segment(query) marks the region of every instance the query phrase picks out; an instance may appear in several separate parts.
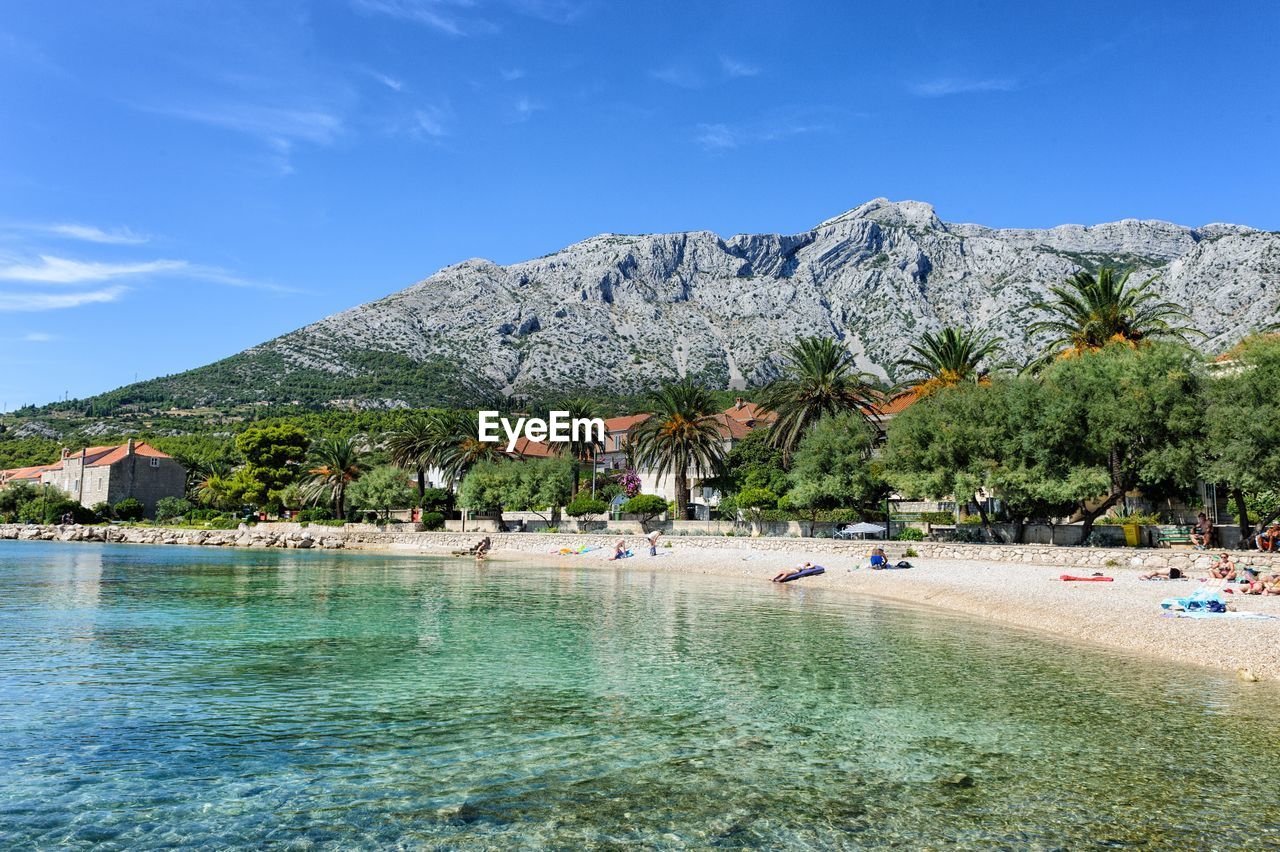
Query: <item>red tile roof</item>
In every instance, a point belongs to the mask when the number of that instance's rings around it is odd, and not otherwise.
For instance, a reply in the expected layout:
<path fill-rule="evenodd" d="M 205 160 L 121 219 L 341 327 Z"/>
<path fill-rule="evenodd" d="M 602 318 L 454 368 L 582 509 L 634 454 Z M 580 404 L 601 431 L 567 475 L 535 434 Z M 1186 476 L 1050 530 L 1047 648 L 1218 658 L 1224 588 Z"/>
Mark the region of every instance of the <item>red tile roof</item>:
<path fill-rule="evenodd" d="M 650 415 L 646 413 L 635 414 L 609 418 L 604 421 L 606 433 L 610 433 L 622 431 L 625 432 L 629 431 L 635 426 L 643 422 L 648 419 Z"/>
<path fill-rule="evenodd" d="M 91 467 L 112 465 L 128 456 L 128 443 L 119 445 L 87 447 L 82 451 L 85 465 Z M 60 470 L 63 466 L 63 460 L 50 464 L 0 471 L 0 480 L 9 481 L 39 481 L 42 472 Z M 135 454 L 145 457 L 166 458 L 172 457 L 143 442 L 136 442 L 134 448 Z M 68 454 L 68 458 L 79 459 L 82 454 L 80 450 Z"/>
<path fill-rule="evenodd" d="M 555 454 L 551 447 L 546 443 L 534 441 L 524 437 L 517 439 L 514 450 L 510 455 L 535 458 L 544 458 L 554 456 Z"/>
<path fill-rule="evenodd" d="M 776 412 L 760 407 L 756 403 L 740 399 L 722 413 L 729 418 L 751 425 L 758 423 L 772 424 L 777 418 Z"/>
<path fill-rule="evenodd" d="M 872 413 L 879 416 L 891 416 L 902 412 L 919 400 L 920 396 L 920 388 L 916 387 L 894 396 L 873 408 Z"/>

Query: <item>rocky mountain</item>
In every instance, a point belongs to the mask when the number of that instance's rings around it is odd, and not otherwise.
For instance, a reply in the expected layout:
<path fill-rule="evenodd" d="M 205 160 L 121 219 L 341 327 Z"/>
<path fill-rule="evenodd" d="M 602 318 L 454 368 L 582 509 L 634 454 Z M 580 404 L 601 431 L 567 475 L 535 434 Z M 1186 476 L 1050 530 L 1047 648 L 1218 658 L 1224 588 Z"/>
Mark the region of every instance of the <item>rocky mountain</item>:
<path fill-rule="evenodd" d="M 506 266 L 475 259 L 448 267 L 394 295 L 337 314 L 205 368 L 123 389 L 106 396 L 116 403 L 168 400 L 184 405 L 277 401 L 378 406 L 464 401 L 482 394 L 588 389 L 640 392 L 677 375 L 691 374 L 711 386 L 740 388 L 761 383 L 774 374 L 779 351 L 797 335 L 838 335 L 867 370 L 894 380 L 896 363 L 920 333 L 947 325 L 976 326 L 1004 336 L 1012 357 L 1025 360 L 1037 346 L 1024 332 L 1047 288 L 1079 270 L 1106 263 L 1135 268 L 1139 277 L 1155 276 L 1163 296 L 1188 307 L 1209 351 L 1224 348 L 1252 328 L 1273 321 L 1280 296 L 1280 234 L 1220 223 L 1197 228 L 1132 219 L 1092 226 L 1066 225 L 1045 230 L 999 229 L 941 221 L 926 202 L 872 200 L 800 234 L 717 235 L 706 231 L 650 235 L 602 234 L 538 259 Z"/>

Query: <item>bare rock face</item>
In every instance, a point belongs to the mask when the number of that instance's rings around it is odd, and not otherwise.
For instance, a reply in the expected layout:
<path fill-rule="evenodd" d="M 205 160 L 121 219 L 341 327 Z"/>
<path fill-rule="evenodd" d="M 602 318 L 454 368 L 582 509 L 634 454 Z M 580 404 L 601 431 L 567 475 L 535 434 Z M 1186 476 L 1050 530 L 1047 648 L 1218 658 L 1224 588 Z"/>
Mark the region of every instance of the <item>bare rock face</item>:
<path fill-rule="evenodd" d="M 1280 235 L 1220 223 L 1197 228 L 1132 219 L 1092 226 L 1066 225 L 1045 230 L 1001 229 L 944 222 L 923 202 L 875 199 L 798 235 L 739 235 L 725 239 L 709 232 L 644 235 L 599 235 L 542 258 L 507 266 L 476 259 L 451 266 L 387 298 L 348 310 L 245 352 L 269 356 L 284 366 L 280 375 L 303 368 L 351 376 L 367 370 L 352 353 L 389 352 L 427 363 L 441 358 L 492 386 L 510 392 L 593 387 L 619 391 L 645 390 L 677 376 L 692 375 L 711 385 L 743 387 L 765 381 L 776 373 L 779 352 L 798 335 L 839 335 L 867 370 L 895 379 L 896 364 L 922 332 L 952 325 L 984 329 L 1006 338 L 1011 357 L 1025 360 L 1038 346 L 1024 333 L 1048 289 L 1078 270 L 1106 263 L 1132 268 L 1139 279 L 1154 277 L 1163 296 L 1187 307 L 1206 336 L 1205 349 L 1219 350 L 1273 317 L 1280 294 Z"/>

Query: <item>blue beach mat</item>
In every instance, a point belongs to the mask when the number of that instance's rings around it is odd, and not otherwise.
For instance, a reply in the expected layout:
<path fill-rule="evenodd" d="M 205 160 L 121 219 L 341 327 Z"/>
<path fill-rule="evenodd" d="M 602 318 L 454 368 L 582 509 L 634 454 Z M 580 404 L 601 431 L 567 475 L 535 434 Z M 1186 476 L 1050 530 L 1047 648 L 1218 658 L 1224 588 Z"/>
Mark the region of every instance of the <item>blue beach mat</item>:
<path fill-rule="evenodd" d="M 791 575 L 779 581 L 784 583 L 804 577 L 818 575 L 825 573 L 825 568 L 821 566 L 814 566 L 812 567 Z"/>

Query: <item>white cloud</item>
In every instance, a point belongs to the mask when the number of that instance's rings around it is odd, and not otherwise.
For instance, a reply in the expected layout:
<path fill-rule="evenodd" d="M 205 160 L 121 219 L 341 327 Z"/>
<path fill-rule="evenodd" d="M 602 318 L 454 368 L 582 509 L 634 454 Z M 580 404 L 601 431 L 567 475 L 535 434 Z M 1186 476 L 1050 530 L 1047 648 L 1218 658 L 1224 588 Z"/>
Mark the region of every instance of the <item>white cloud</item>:
<path fill-rule="evenodd" d="M 355 8 L 369 13 L 385 15 L 422 24 L 449 35 L 458 36 L 464 35 L 464 14 L 474 5 L 468 0 L 351 0 Z M 465 28 L 491 29 L 490 25 L 481 22 L 470 24 Z"/>
<path fill-rule="evenodd" d="M 52 334 L 44 332 L 29 332 L 20 339 L 24 342 L 39 343 L 57 341 L 58 337 Z"/>
<path fill-rule="evenodd" d="M 735 148 L 739 146 L 742 141 L 740 133 L 727 125 L 720 123 L 698 125 L 698 132 L 694 139 L 707 150 L 719 150 Z"/>
<path fill-rule="evenodd" d="M 741 77 L 749 77 L 758 75 L 761 72 L 759 68 L 745 63 L 727 56 L 721 56 L 720 61 L 723 71 L 727 76 L 736 78 Z"/>
<path fill-rule="evenodd" d="M 0 267 L 0 280 L 50 284 L 76 284 L 100 282 L 122 277 L 140 276 L 182 270 L 189 265 L 183 260 L 162 260 L 128 263 L 112 263 L 72 260 L 49 255 L 40 255 L 38 264 L 9 263 Z"/>
<path fill-rule="evenodd" d="M 704 84 L 703 76 L 695 70 L 686 66 L 673 64 L 660 68 L 651 70 L 649 73 L 652 78 L 664 83 L 682 88 L 691 89 L 701 88 Z"/>
<path fill-rule="evenodd" d="M 517 121 L 523 121 L 527 120 L 536 112 L 545 109 L 544 105 L 525 96 L 517 101 L 514 107 Z"/>
<path fill-rule="evenodd" d="M 439 138 L 449 135 L 447 124 L 453 114 L 448 107 L 427 106 L 415 111 L 413 118 L 414 122 L 412 132 L 416 135 L 425 135 L 434 138 Z"/>
<path fill-rule="evenodd" d="M 297 142 L 325 145 L 331 144 L 344 129 L 341 118 L 322 110 L 283 108 L 254 105 L 222 105 L 203 108 L 179 107 L 160 111 L 175 117 L 224 128 L 262 139 L 278 149 L 286 150 Z"/>
<path fill-rule="evenodd" d="M 526 72 L 520 68 L 502 68 L 499 72 L 502 79 L 507 82 L 514 82 L 526 77 Z"/>
<path fill-rule="evenodd" d="M 22 293 L 0 292 L 0 312 L 21 312 L 55 310 L 77 307 L 82 305 L 111 302 L 115 301 L 128 290 L 124 286 L 113 286 L 108 288 L 72 293 L 44 293 L 26 292 Z"/>
<path fill-rule="evenodd" d="M 372 76 L 379 82 L 388 88 L 396 92 L 400 92 L 404 90 L 405 86 L 405 81 L 380 72 L 371 72 Z"/>
<path fill-rule="evenodd" d="M 61 236 L 84 241 L 104 244 L 127 245 L 135 245 L 148 242 L 150 237 L 143 234 L 137 234 L 126 228 L 115 229 L 108 231 L 94 226 L 71 223 L 37 226 L 37 229 Z"/>
<path fill-rule="evenodd" d="M 922 97 L 943 97 L 951 95 L 987 92 L 1004 92 L 1016 90 L 1020 86 L 1017 80 L 1008 78 L 974 79 L 942 77 L 909 85 L 909 89 L 914 95 Z"/>

